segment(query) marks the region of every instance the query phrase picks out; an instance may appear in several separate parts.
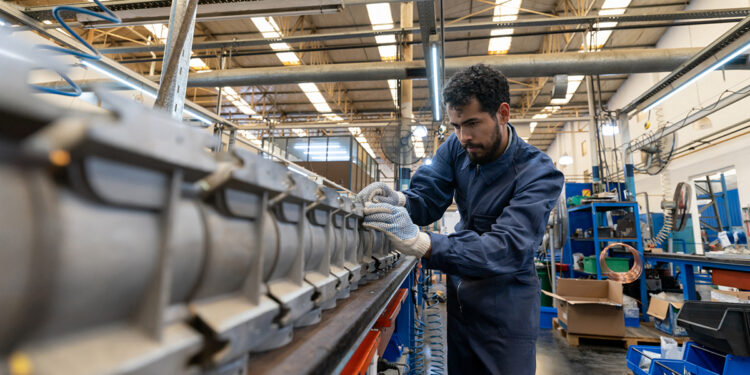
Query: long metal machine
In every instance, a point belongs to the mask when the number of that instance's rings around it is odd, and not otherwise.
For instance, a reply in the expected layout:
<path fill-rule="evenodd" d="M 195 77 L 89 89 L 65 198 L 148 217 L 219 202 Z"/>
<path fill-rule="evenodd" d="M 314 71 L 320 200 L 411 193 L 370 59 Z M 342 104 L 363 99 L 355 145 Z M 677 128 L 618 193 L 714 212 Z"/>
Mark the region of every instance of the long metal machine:
<path fill-rule="evenodd" d="M 253 373 L 242 358 L 281 347 L 292 339 L 294 328 L 317 324 L 322 310 L 335 308 L 337 300 L 347 298 L 358 286 L 386 274 L 399 259 L 382 233 L 362 228 L 362 205 L 271 160 L 239 148 L 227 153 L 210 153 L 214 138 L 203 130 L 190 128 L 162 114 L 108 93 L 99 93 L 104 107 L 112 111 L 98 115 L 84 114 L 41 103 L 25 82 L 32 66 L 0 52 L 2 90 L 0 94 L 0 368 L 0 373 L 25 363 L 37 374 L 122 374 Z"/>

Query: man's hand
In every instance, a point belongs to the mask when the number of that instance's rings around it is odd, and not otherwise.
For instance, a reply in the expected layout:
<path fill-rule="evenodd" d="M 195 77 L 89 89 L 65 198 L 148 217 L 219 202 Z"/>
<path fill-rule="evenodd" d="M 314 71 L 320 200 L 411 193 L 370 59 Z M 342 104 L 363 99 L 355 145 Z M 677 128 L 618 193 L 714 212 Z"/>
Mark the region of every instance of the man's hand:
<path fill-rule="evenodd" d="M 396 206 L 404 206 L 406 201 L 405 195 L 392 189 L 388 184 L 381 182 L 375 182 L 368 185 L 357 194 L 356 200 L 364 204 L 368 202 L 377 203 L 385 203 Z"/>
<path fill-rule="evenodd" d="M 385 203 L 367 203 L 364 209 L 365 218 L 364 219 L 364 227 L 384 232 L 396 249 L 407 255 L 412 255 L 418 258 L 423 257 L 431 248 L 431 242 L 430 238 L 426 233 L 420 232 L 418 227 L 412 222 L 406 209 L 405 208 Z"/>

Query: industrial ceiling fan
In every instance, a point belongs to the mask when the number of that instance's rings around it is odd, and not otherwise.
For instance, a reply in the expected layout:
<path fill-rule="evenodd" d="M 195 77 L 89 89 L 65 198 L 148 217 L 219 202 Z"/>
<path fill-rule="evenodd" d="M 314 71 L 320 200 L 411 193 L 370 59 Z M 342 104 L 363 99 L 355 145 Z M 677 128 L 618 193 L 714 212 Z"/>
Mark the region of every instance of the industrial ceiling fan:
<path fill-rule="evenodd" d="M 381 130 L 380 146 L 382 151 L 386 158 L 397 166 L 410 165 L 418 162 L 427 156 L 432 155 L 434 144 L 432 135 L 431 126 L 421 124 L 417 121 L 409 119 L 400 119 L 389 124 Z"/>

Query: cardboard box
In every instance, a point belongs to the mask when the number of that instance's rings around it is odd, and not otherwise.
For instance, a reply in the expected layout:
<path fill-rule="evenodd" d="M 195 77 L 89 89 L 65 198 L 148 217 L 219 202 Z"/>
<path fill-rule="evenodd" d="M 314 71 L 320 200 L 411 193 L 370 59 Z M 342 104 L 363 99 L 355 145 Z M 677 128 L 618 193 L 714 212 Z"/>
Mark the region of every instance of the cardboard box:
<path fill-rule="evenodd" d="M 683 302 L 672 302 L 653 296 L 650 300 L 647 314 L 654 318 L 654 326 L 661 331 L 674 336 L 687 336 L 687 331 L 683 328 L 678 326 L 676 321 L 679 310 L 682 308 Z"/>
<path fill-rule="evenodd" d="M 625 334 L 622 285 L 610 280 L 558 279 L 557 293 L 543 292 L 559 301 L 558 312 L 558 319 L 567 326 L 567 330 L 571 333 L 621 337 Z"/>
<path fill-rule="evenodd" d="M 715 290 L 711 290 L 711 300 L 717 302 L 743 303 L 747 303 L 750 304 L 750 292 L 739 292 L 731 291 Z"/>

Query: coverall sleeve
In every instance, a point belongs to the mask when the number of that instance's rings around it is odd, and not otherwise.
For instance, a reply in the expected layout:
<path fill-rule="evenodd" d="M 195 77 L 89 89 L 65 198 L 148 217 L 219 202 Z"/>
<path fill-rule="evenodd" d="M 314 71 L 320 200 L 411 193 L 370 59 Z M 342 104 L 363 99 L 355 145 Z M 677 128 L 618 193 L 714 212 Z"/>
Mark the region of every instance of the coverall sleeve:
<path fill-rule="evenodd" d="M 440 219 L 453 201 L 454 188 L 453 181 L 454 175 L 450 153 L 451 142 L 447 142 L 438 148 L 431 165 L 425 165 L 419 168 L 413 176 L 408 190 L 403 191 L 406 198 L 406 207 L 414 224 L 422 226 L 429 225 Z"/>
<path fill-rule="evenodd" d="M 527 170 L 523 173 L 536 174 L 525 186 L 520 187 L 501 214 L 491 226 L 491 230 L 480 235 L 476 231 L 464 230 L 447 235 L 431 233 L 432 248 L 428 264 L 429 267 L 462 277 L 481 278 L 516 272 L 525 268 L 529 262 L 533 262 L 533 258 L 546 226 L 549 214 L 561 191 L 564 179 L 562 173 L 550 165 L 535 173 Z"/>

